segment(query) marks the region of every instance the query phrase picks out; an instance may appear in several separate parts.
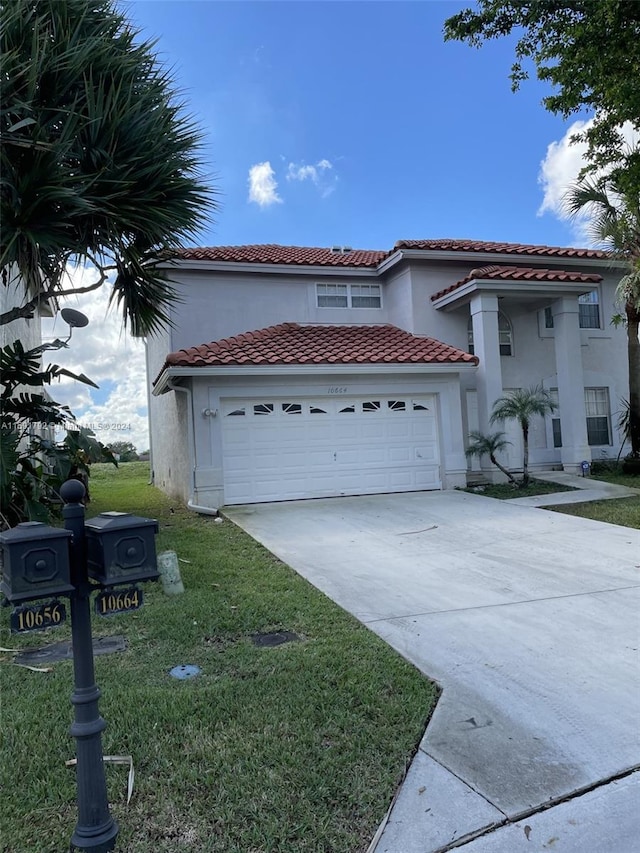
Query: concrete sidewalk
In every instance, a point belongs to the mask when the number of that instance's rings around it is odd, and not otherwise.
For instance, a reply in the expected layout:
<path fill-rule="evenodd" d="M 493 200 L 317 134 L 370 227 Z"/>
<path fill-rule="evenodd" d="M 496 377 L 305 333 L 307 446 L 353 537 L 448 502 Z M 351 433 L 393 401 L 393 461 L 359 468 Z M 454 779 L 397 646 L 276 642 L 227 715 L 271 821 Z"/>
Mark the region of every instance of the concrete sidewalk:
<path fill-rule="evenodd" d="M 535 473 L 535 479 L 556 483 L 579 490 L 519 498 L 514 498 L 511 502 L 526 506 L 539 507 L 612 499 L 640 496 L 640 489 L 613 484 L 586 477 L 578 476 L 559 471 Z"/>
<path fill-rule="evenodd" d="M 379 635 L 443 687 L 443 693 L 407 777 L 375 844 L 376 853 L 437 853 L 459 847 L 470 853 L 536 853 L 549 849 L 566 853 L 632 853 L 639 832 L 640 792 L 636 770 L 640 769 L 640 668 L 639 664 L 640 532 L 463 492 L 449 491 L 303 501 L 227 508 L 225 514 Z"/>

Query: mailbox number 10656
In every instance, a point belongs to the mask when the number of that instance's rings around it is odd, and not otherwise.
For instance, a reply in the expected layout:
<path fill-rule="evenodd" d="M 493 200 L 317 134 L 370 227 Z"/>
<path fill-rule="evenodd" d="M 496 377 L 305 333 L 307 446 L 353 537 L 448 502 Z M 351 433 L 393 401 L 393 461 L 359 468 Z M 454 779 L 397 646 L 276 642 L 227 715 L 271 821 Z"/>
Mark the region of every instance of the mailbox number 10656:
<path fill-rule="evenodd" d="M 40 630 L 61 625 L 66 619 L 66 610 L 61 601 L 34 606 L 23 606 L 12 610 L 10 624 L 12 632 L 17 633 L 35 630 Z"/>

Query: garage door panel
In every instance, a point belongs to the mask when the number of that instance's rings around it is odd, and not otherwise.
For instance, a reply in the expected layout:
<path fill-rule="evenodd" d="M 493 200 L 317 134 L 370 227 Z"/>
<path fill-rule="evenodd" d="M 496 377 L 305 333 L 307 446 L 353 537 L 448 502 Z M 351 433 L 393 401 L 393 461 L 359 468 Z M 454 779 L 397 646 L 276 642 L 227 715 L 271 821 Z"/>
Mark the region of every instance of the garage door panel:
<path fill-rule="evenodd" d="M 438 459 L 437 449 L 431 445 L 423 445 L 420 447 L 415 448 L 415 459 L 427 463 L 436 463 Z"/>
<path fill-rule="evenodd" d="M 395 446 L 389 448 L 388 453 L 389 461 L 393 464 L 407 464 L 413 462 L 415 455 L 413 451 L 413 448 L 404 446 Z"/>
<path fill-rule="evenodd" d="M 433 396 L 411 398 L 306 399 L 300 400 L 222 401 L 225 493 L 225 503 L 257 502 L 312 497 L 440 488 L 439 450 Z M 243 410 L 244 415 L 230 414 Z"/>

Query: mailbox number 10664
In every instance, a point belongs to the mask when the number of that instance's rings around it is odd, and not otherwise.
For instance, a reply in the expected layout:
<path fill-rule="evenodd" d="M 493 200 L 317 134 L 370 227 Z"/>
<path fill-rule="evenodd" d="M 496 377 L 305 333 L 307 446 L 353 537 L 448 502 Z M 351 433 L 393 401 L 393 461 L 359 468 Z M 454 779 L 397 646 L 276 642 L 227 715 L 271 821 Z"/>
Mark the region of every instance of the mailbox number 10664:
<path fill-rule="evenodd" d="M 104 591 L 98 594 L 95 603 L 95 609 L 97 614 L 103 616 L 140 609 L 143 602 L 143 594 L 141 589 L 137 588 L 131 588 L 126 590 L 116 591 Z"/>
<path fill-rule="evenodd" d="M 35 630 L 40 630 L 61 625 L 66 619 L 66 610 L 61 601 L 34 606 L 23 606 L 12 610 L 10 624 L 12 633 L 17 633 Z"/>

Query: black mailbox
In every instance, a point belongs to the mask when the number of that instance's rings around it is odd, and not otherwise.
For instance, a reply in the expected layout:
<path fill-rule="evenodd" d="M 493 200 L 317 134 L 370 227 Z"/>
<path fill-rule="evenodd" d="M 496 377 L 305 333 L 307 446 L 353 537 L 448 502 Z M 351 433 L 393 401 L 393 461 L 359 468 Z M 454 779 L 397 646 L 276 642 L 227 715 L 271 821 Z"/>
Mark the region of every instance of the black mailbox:
<path fill-rule="evenodd" d="M 157 563 L 154 537 L 158 530 L 158 524 L 156 520 L 135 516 L 129 513 L 113 512 L 106 512 L 85 522 L 87 548 L 88 570 L 89 576 L 104 586 L 132 583 L 140 581 L 155 580 L 159 577 Z"/>
<path fill-rule="evenodd" d="M 2 558 L 2 580 L 0 584 L 1 591 L 10 602 L 17 603 L 37 599 L 68 594 L 74 591 L 70 578 L 69 544 L 73 534 L 69 530 L 51 527 L 39 522 L 25 522 L 0 534 L 0 551 Z"/>

